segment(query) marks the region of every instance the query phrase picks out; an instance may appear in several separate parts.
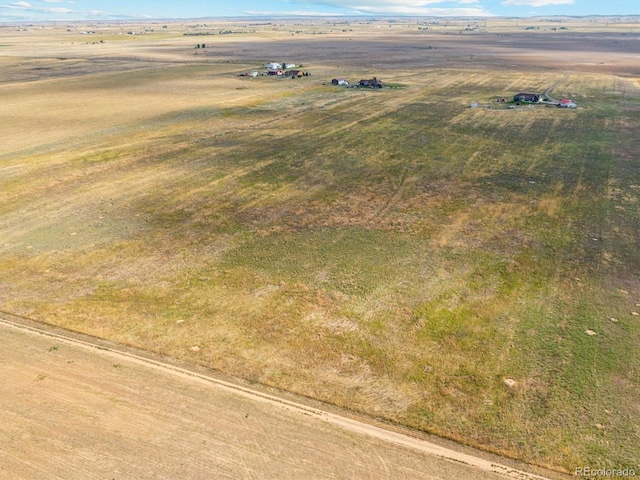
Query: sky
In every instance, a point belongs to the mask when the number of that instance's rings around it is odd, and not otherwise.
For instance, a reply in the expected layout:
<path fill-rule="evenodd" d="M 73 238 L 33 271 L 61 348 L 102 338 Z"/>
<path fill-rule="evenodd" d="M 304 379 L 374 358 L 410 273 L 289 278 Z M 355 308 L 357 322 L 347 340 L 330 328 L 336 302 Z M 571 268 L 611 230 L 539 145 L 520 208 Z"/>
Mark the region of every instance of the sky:
<path fill-rule="evenodd" d="M 640 0 L 0 0 L 0 22 L 61 21 L 91 20 L 96 21 L 121 20 L 219 17 L 284 16 L 364 16 L 368 17 L 385 16 L 458 16 L 480 17 L 503 16 L 519 17 L 557 15 L 583 16 L 588 15 L 640 15 Z"/>

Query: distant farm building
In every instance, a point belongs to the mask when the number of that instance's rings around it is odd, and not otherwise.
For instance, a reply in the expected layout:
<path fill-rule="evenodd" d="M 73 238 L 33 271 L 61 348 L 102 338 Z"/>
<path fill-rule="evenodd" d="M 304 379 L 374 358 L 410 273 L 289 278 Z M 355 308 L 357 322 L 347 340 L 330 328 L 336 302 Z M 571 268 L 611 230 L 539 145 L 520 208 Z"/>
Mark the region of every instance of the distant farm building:
<path fill-rule="evenodd" d="M 267 64 L 266 63 L 265 68 L 268 70 L 273 70 L 271 71 L 280 70 L 283 68 L 281 64 L 276 62 L 272 62 Z"/>
<path fill-rule="evenodd" d="M 563 108 L 576 108 L 576 103 L 569 99 L 561 99 L 558 105 L 558 107 Z"/>
<path fill-rule="evenodd" d="M 360 80 L 359 85 L 359 86 L 363 87 L 376 88 L 382 88 L 382 82 L 380 81 L 375 77 L 374 78 L 367 80 Z"/>
<path fill-rule="evenodd" d="M 349 83 L 346 79 L 340 78 L 335 78 L 337 79 L 332 79 L 331 83 L 334 85 L 347 86 L 349 85 Z"/>
<path fill-rule="evenodd" d="M 536 103 L 540 101 L 541 97 L 539 94 L 529 93 L 519 93 L 514 96 L 514 102 Z"/>
<path fill-rule="evenodd" d="M 296 67 L 296 64 L 284 64 L 284 68 L 287 69 L 292 69 Z"/>
<path fill-rule="evenodd" d="M 267 72 L 268 75 L 277 76 L 281 76 L 283 75 L 283 71 L 280 69 L 269 69 Z"/>
<path fill-rule="evenodd" d="M 301 70 L 288 70 L 285 74 L 286 76 L 294 78 L 299 78 L 304 76 L 305 75 L 303 71 Z"/>

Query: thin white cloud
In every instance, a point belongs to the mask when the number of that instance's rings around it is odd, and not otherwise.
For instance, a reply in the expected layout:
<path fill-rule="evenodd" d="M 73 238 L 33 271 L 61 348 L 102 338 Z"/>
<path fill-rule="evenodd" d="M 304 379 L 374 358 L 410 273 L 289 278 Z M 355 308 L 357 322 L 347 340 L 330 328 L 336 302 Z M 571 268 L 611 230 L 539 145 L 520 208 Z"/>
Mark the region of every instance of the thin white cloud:
<path fill-rule="evenodd" d="M 74 10 L 66 8 L 61 7 L 57 7 L 53 8 L 45 8 L 37 10 L 46 13 L 61 13 L 66 14 L 74 12 Z"/>
<path fill-rule="evenodd" d="M 305 16 L 309 17 L 324 16 L 329 17 L 342 16 L 341 14 L 328 12 L 321 12 L 304 10 L 286 11 L 265 11 L 247 10 L 242 13 L 247 15 L 258 16 Z"/>
<path fill-rule="evenodd" d="M 502 2 L 502 5 L 509 6 L 521 6 L 540 7 L 558 5 L 573 4 L 575 0 L 506 0 Z"/>
<path fill-rule="evenodd" d="M 373 9 L 396 8 L 404 8 L 402 7 L 417 8 L 432 4 L 442 3 L 448 0 L 294 0 L 294 3 L 307 4 L 323 5 L 332 7 L 336 7 L 348 9 Z"/>
<path fill-rule="evenodd" d="M 489 16 L 493 15 L 480 5 L 472 7 L 467 5 L 479 3 L 479 0 L 293 0 L 297 3 L 312 3 L 349 10 L 355 13 L 394 15 L 437 16 Z M 455 4 L 454 6 L 440 7 L 436 6 L 443 3 Z"/>
<path fill-rule="evenodd" d="M 32 6 L 31 4 L 25 1 L 20 1 L 5 5 L 0 5 L 0 8 L 5 8 L 19 11 L 27 13 L 27 12 L 37 14 L 69 14 L 74 12 L 74 10 L 68 8 L 60 7 L 44 8 Z M 49 3 L 58 3 L 50 1 Z"/>
<path fill-rule="evenodd" d="M 122 19 L 145 18 L 151 18 L 150 16 L 132 15 L 124 15 L 98 10 L 77 10 L 60 6 L 53 6 L 63 4 L 74 4 L 75 2 L 68 0 L 39 0 L 39 6 L 33 5 L 25 1 L 20 1 L 2 5 L 0 3 L 0 22 L 2 19 L 9 20 L 59 20 L 73 18 L 90 20 L 95 19 Z"/>
<path fill-rule="evenodd" d="M 462 17 L 476 17 L 491 16 L 492 14 L 482 8 L 435 8 L 421 7 L 399 6 L 390 6 L 386 7 L 380 6 L 361 6 L 355 10 L 365 13 L 387 15 L 427 16 L 439 16 Z"/>
<path fill-rule="evenodd" d="M 1 6 L 7 8 L 12 9 L 27 9 L 31 8 L 31 4 L 27 2 L 23 1 L 18 1 L 20 2 L 16 2 L 5 5 Z"/>
<path fill-rule="evenodd" d="M 402 15 L 417 16 L 488 16 L 492 15 L 481 6 L 473 7 L 462 6 L 478 3 L 478 0 L 293 0 L 295 3 L 321 5 L 334 8 L 340 8 L 348 12 L 358 14 Z M 431 6 L 442 3 L 454 3 L 461 6 L 446 7 L 439 7 Z"/>

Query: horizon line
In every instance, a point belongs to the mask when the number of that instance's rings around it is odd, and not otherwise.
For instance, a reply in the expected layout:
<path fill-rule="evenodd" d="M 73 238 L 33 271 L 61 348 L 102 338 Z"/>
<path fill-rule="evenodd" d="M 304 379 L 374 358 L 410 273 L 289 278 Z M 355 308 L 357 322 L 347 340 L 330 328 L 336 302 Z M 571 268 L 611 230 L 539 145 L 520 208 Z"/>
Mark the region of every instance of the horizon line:
<path fill-rule="evenodd" d="M 337 14 L 327 14 L 320 17 L 313 15 L 294 15 L 290 14 L 274 15 L 250 15 L 228 16 L 182 17 L 139 17 L 104 19 L 30 20 L 18 20 L 0 21 L 0 25 L 8 25 L 28 23 L 45 23 L 52 24 L 86 22 L 99 23 L 107 22 L 112 23 L 124 23 L 133 21 L 142 22 L 167 21 L 223 20 L 236 20 L 259 19 L 265 20 L 298 19 L 311 19 L 324 20 L 332 18 L 347 19 L 369 19 L 373 20 L 384 19 L 445 19 L 450 20 L 461 19 L 523 19 L 546 18 L 591 18 L 595 17 L 604 18 L 636 17 L 640 18 L 640 14 L 636 13 L 607 15 L 603 14 L 565 15 L 560 14 L 546 15 L 513 16 L 509 15 L 472 15 L 450 16 L 424 15 L 387 15 L 383 14 L 377 15 L 348 15 L 335 13 Z"/>

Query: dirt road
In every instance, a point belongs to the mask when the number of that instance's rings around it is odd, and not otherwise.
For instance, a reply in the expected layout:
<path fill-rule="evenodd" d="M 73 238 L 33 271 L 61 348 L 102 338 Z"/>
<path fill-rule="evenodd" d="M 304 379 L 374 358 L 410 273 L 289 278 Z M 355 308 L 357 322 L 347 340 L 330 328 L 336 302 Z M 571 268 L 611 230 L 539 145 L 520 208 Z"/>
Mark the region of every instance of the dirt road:
<path fill-rule="evenodd" d="M 564 75 L 563 78 L 558 81 L 550 87 L 544 92 L 543 96 L 546 100 L 548 102 L 556 104 L 559 104 L 560 101 L 550 96 L 551 91 L 564 82 L 568 77 L 568 75 Z"/>
<path fill-rule="evenodd" d="M 3 404 L 0 414 L 0 479 L 187 479 L 301 479 L 510 479 L 530 480 L 545 478 L 500 465 L 490 460 L 455 451 L 420 439 L 394 432 L 240 385 L 124 350 L 119 351 L 81 339 L 22 325 L 0 318 L 0 394 Z"/>

